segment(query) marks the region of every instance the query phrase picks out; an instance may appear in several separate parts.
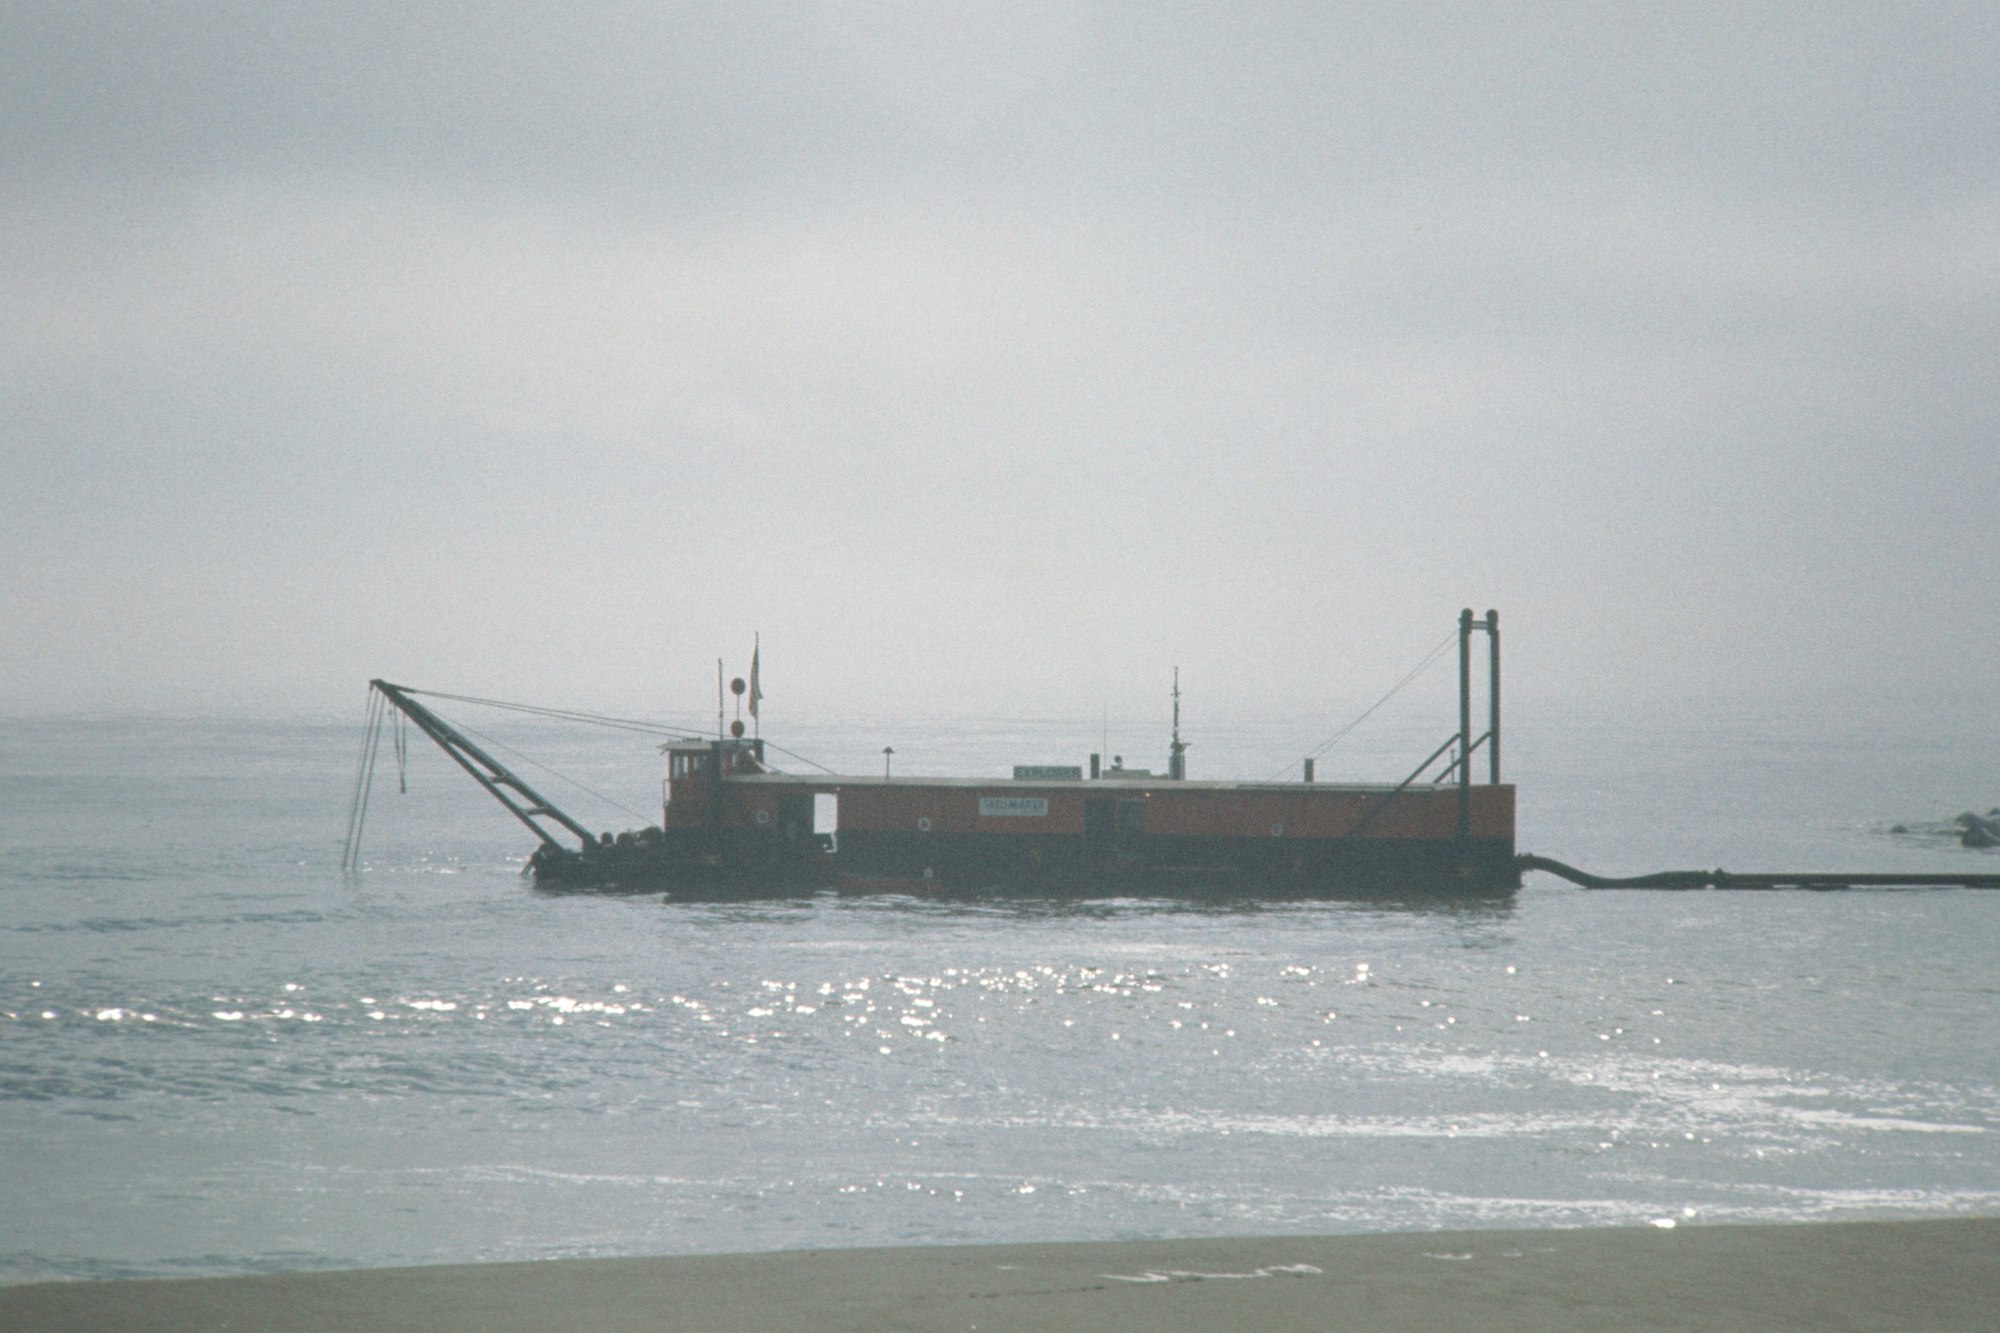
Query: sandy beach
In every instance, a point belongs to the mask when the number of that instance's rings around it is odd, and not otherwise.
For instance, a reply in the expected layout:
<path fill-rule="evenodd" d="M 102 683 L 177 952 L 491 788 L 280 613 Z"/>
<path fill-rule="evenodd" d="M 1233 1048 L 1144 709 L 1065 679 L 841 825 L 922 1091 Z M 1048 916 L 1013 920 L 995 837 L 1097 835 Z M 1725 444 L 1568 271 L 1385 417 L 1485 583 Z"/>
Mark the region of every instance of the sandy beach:
<path fill-rule="evenodd" d="M 759 1254 L 442 1266 L 223 1278 L 32 1284 L 0 1288 L 0 1326 L 18 1333 L 215 1331 L 476 1330 L 480 1333 L 636 1333 L 641 1330 L 1180 1330 L 1184 1329 L 1479 1330 L 1975 1330 L 2000 1329 L 2000 1217 L 1797 1225 L 1408 1233 L 1384 1235 L 798 1251 Z"/>

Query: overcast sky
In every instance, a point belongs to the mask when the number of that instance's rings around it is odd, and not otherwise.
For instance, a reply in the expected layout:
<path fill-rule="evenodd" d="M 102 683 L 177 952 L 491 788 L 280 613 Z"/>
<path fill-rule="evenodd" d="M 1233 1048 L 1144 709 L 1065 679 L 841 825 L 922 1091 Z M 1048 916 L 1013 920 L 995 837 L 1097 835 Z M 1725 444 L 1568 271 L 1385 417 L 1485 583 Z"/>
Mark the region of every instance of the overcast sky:
<path fill-rule="evenodd" d="M 773 711 L 1069 716 L 1161 709 L 1173 665 L 1209 714 L 1367 702 L 1449 631 L 1461 606 L 1502 612 L 1511 688 L 1526 696 L 1974 708 L 1992 726 L 2000 688 L 2000 5 L 1960 4 L 1199 5 L 99 3 L 0 8 L 0 377 L 0 712 L 352 708 L 369 677 L 559 705 L 700 714 L 719 655 L 742 671 L 758 631 Z"/>

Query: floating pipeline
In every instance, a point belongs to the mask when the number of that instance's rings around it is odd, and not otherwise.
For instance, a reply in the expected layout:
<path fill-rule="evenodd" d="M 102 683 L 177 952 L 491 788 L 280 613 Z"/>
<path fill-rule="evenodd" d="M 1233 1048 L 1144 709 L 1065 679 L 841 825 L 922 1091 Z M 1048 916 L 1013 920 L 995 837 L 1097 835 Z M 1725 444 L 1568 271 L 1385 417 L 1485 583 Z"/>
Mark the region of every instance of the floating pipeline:
<path fill-rule="evenodd" d="M 1551 874 L 1587 889 L 1718 890 L 1773 890 L 1788 889 L 1828 891 L 1862 888 L 1963 888 L 2000 889 L 2000 874 L 1877 872 L 1769 872 L 1735 873 L 1720 869 L 1669 871 L 1626 877 L 1609 877 L 1592 874 L 1553 859 L 1525 853 L 1515 861 L 1521 873 L 1539 871 Z"/>

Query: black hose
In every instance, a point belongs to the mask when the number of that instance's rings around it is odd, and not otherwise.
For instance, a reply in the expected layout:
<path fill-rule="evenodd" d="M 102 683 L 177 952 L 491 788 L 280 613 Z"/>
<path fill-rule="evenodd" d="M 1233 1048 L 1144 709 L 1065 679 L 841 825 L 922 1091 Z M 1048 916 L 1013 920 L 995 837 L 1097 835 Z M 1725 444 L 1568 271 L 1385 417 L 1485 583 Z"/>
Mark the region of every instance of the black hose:
<path fill-rule="evenodd" d="M 1657 872 L 1640 876 L 1614 877 L 1595 875 L 1550 858 L 1524 853 L 1516 857 L 1517 868 L 1524 873 L 1537 870 L 1550 873 L 1587 889 L 1646 889 L 1679 890 L 1710 889 L 1747 890 L 1803 889 L 1821 891 L 1857 888 L 1967 888 L 2000 889 L 2000 874 L 1867 872 L 1771 872 L 1733 873 L 1722 869 Z"/>

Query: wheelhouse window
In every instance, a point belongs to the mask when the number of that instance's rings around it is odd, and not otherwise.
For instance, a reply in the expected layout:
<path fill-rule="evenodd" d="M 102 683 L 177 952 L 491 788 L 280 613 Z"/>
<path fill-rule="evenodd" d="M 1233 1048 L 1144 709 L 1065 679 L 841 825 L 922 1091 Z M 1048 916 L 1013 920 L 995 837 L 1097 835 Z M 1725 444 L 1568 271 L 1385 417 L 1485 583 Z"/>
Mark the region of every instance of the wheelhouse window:
<path fill-rule="evenodd" d="M 710 770 L 710 754 L 704 751 L 674 752 L 670 754 L 669 769 L 669 778 L 676 778 L 705 773 Z"/>

